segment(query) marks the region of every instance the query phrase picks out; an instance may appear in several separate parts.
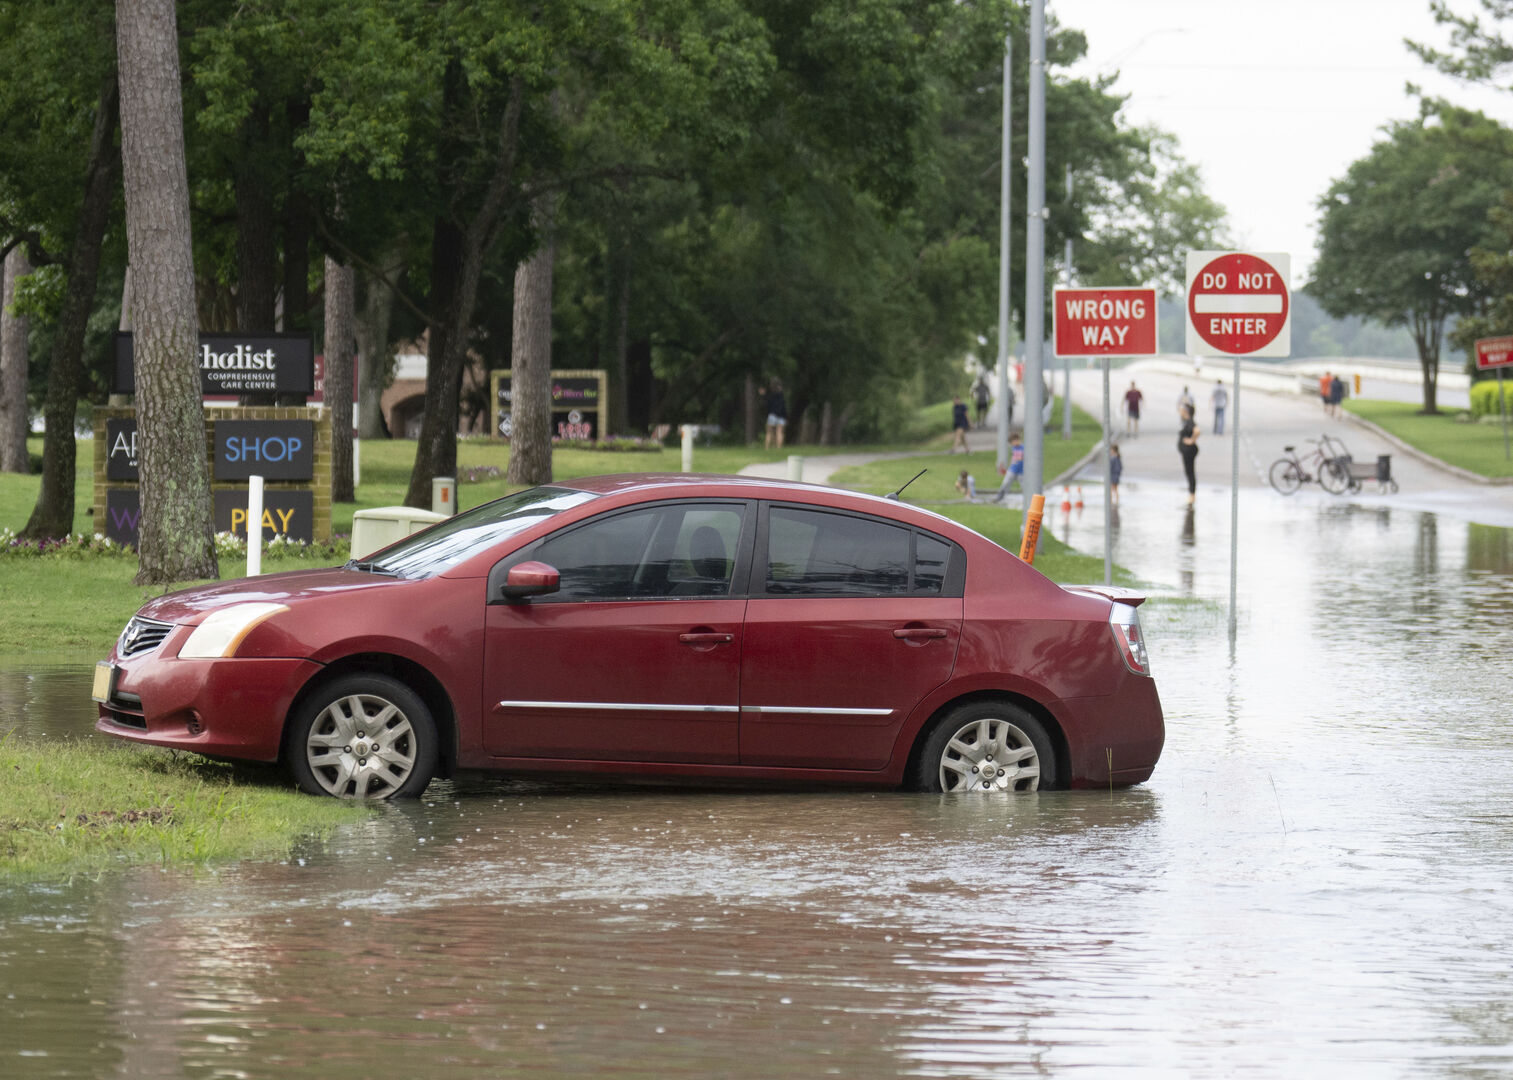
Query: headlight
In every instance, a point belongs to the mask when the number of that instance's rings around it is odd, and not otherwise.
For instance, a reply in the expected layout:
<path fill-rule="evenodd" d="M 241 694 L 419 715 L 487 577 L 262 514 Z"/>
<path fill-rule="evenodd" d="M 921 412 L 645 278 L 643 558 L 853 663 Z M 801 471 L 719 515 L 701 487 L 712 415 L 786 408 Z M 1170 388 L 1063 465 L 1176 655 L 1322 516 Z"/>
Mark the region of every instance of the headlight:
<path fill-rule="evenodd" d="M 233 656 L 245 637 L 256 625 L 275 614 L 289 609 L 285 605 L 269 603 L 242 603 L 215 611 L 193 630 L 178 654 L 180 658 L 221 658 Z"/>

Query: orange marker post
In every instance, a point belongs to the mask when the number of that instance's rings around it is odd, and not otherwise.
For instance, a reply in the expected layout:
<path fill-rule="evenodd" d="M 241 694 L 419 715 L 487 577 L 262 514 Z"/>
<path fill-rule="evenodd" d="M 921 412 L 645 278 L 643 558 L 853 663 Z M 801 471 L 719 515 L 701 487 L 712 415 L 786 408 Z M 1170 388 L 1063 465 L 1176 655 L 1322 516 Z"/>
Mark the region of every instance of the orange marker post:
<path fill-rule="evenodd" d="M 1031 497 L 1031 502 L 1025 524 L 1025 529 L 1019 556 L 1022 560 L 1032 565 L 1037 547 L 1044 510 L 1045 500 L 1043 494 L 1036 494 Z"/>

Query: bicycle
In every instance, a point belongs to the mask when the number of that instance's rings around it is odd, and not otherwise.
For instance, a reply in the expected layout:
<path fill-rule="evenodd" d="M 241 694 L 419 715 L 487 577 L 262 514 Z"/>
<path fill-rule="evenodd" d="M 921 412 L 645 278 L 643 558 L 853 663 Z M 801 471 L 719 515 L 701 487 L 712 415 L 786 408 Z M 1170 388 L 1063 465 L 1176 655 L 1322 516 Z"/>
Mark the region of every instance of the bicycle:
<path fill-rule="evenodd" d="M 1351 478 L 1343 447 L 1336 447 L 1330 436 L 1326 434 L 1317 440 L 1306 440 L 1315 446 L 1305 461 L 1299 458 L 1293 446 L 1284 446 L 1284 456 L 1271 465 L 1268 475 L 1269 482 L 1281 494 L 1292 495 L 1304 484 L 1316 480 L 1329 492 L 1342 495 L 1350 486 Z M 1311 473 L 1307 465 L 1312 465 L 1317 474 Z"/>

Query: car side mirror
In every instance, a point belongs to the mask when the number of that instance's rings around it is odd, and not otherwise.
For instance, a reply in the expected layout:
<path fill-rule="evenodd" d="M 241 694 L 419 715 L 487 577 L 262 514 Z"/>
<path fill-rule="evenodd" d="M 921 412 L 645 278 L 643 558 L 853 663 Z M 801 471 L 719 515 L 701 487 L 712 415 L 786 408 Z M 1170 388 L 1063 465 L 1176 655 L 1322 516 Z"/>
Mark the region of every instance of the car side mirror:
<path fill-rule="evenodd" d="M 508 572 L 505 584 L 501 588 L 501 596 L 508 600 L 521 599 L 556 592 L 560 586 L 560 574 L 556 568 L 539 561 L 526 561 L 512 567 Z"/>

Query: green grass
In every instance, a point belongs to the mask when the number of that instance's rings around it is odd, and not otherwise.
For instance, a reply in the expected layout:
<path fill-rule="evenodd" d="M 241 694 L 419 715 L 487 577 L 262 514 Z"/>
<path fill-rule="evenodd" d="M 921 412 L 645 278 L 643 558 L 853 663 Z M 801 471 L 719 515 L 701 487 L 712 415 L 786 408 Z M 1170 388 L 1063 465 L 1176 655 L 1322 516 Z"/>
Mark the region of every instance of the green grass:
<path fill-rule="evenodd" d="M 878 494 L 886 494 L 896 490 L 922 469 L 929 470 L 907 487 L 905 501 L 924 503 L 943 502 L 962 498 L 954 486 L 960 470 L 965 469 L 976 479 L 979 493 L 991 494 L 999 485 L 995 450 L 979 451 L 963 455 L 943 452 L 950 440 L 946 435 L 941 452 L 884 460 L 840 470 L 830 478 L 837 485 Z M 1100 439 L 1101 427 L 1088 413 L 1074 407 L 1071 440 L 1061 440 L 1060 403 L 1059 399 L 1043 443 L 1045 455 L 1043 475 L 1048 482 L 1083 457 Z"/>
<path fill-rule="evenodd" d="M 1419 414 L 1419 406 L 1411 403 L 1351 400 L 1344 404 L 1350 412 L 1377 425 L 1412 446 L 1445 462 L 1490 478 L 1513 477 L 1513 462 L 1504 455 L 1503 435 L 1500 423 L 1457 423 L 1453 411 L 1429 416 Z"/>
<path fill-rule="evenodd" d="M 248 771 L 168 751 L 56 739 L 34 740 L 0 737 L 0 877 L 47 877 L 133 862 L 184 863 L 253 856 L 276 857 L 311 836 L 324 836 L 339 825 L 361 820 L 372 811 L 358 804 L 302 795 L 286 784 L 278 787 L 266 779 L 267 769 Z"/>

